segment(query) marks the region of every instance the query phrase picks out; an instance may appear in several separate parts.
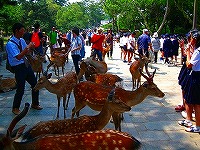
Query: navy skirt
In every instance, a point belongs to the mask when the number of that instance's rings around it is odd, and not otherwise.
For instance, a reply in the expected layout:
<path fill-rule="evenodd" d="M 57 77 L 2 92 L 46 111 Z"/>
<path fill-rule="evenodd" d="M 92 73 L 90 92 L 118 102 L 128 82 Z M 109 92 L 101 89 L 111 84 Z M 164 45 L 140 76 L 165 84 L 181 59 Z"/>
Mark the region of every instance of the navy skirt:
<path fill-rule="evenodd" d="M 184 89 L 184 94 L 183 96 L 186 101 L 187 104 L 199 104 L 200 106 L 200 71 L 189 71 L 191 72 L 187 74 L 184 80 L 185 80 L 184 86 L 183 89 L 184 87 L 183 91 Z"/>

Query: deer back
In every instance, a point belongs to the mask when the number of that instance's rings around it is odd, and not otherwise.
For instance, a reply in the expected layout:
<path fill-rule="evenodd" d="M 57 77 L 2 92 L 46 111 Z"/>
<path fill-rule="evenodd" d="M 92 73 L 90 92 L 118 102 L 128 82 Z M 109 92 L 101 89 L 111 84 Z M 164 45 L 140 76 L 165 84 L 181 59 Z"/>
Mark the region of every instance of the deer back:
<path fill-rule="evenodd" d="M 23 138 L 25 139 L 29 139 L 34 138 L 40 135 L 47 134 L 70 134 L 84 132 L 89 131 L 100 130 L 104 128 L 107 124 L 109 121 L 111 116 L 114 111 L 117 112 L 122 113 L 126 111 L 129 111 L 131 108 L 124 103 L 124 102 L 116 100 L 115 97 L 115 90 L 112 90 L 109 94 L 109 95 L 100 113 L 96 115 L 92 116 L 87 116 L 85 115 L 74 119 L 57 120 L 53 120 L 42 122 L 40 122 L 34 126 L 34 127 L 24 134 Z"/>
<path fill-rule="evenodd" d="M 10 90 L 16 88 L 16 82 L 15 78 L 4 78 L 0 77 L 0 91 L 4 91 L 5 92 Z"/>
<path fill-rule="evenodd" d="M 22 144 L 24 146 L 23 149 L 27 149 L 44 150 L 50 150 L 54 149 L 67 150 L 65 149 L 71 150 L 75 149 L 79 150 L 85 150 L 89 149 L 93 150 L 100 149 L 108 150 L 121 149 L 132 150 L 137 149 L 140 147 L 141 143 L 136 139 L 134 137 L 127 133 L 109 129 L 110 130 L 99 130 L 81 133 L 71 134 L 67 134 L 59 135 L 61 134 L 53 135 L 46 135 L 38 137 L 37 138 L 30 141 L 25 142 L 21 143 L 17 143 L 15 142 L 14 144 L 19 147 L 22 148 Z"/>
<path fill-rule="evenodd" d="M 79 83 L 75 86 L 74 91 L 75 103 L 78 104 L 86 104 L 92 108 L 93 109 L 99 111 L 101 111 L 102 108 L 107 99 L 107 97 L 109 93 L 112 89 L 112 87 L 108 87 L 100 85 L 96 83 L 90 81 L 86 81 L 84 82 Z"/>
<path fill-rule="evenodd" d="M 110 74 L 102 74 L 96 73 L 98 74 L 92 74 L 90 78 L 88 80 L 93 82 L 107 86 L 111 86 L 114 87 L 118 84 L 116 83 L 120 83 L 124 80 L 123 79 L 116 75 Z"/>
<path fill-rule="evenodd" d="M 77 83 L 77 76 L 75 72 L 67 72 L 64 77 L 60 78 L 56 83 L 52 83 L 48 80 L 51 78 L 52 74 L 48 74 L 47 76 L 42 76 L 38 81 L 34 88 L 34 90 L 39 90 L 43 88 L 45 88 L 52 93 L 54 93 L 62 97 L 69 93 L 70 92 L 71 92 L 74 87 Z"/>

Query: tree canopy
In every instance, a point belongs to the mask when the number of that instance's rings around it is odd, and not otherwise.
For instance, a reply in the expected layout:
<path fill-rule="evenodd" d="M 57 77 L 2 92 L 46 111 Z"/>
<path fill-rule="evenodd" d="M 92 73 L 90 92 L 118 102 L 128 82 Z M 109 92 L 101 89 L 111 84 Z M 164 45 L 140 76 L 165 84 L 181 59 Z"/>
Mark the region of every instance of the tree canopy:
<path fill-rule="evenodd" d="M 109 20 L 111 25 L 105 25 L 104 28 L 111 27 L 114 31 L 118 31 L 121 29 L 126 29 L 132 31 L 137 30 L 141 30 L 144 28 L 148 28 L 152 32 L 159 31 L 159 33 L 185 33 L 189 31 L 192 27 L 193 23 L 194 5 L 194 0 L 189 0 L 185 1 L 181 0 L 84 0 L 80 2 L 71 3 L 67 0 L 11 0 L 3 1 L 5 0 L 0 0 L 0 19 L 1 23 L 0 26 L 0 30 L 4 30 L 7 35 L 10 30 L 14 22 L 22 22 L 27 27 L 31 27 L 35 22 L 39 22 L 43 31 L 49 32 L 52 26 L 56 26 L 60 31 L 65 32 L 76 26 L 82 29 L 93 28 L 97 27 L 101 25 L 101 20 Z M 199 28 L 199 19 L 196 23 L 197 28 Z M 197 9 L 197 15 L 200 16 L 200 11 Z"/>

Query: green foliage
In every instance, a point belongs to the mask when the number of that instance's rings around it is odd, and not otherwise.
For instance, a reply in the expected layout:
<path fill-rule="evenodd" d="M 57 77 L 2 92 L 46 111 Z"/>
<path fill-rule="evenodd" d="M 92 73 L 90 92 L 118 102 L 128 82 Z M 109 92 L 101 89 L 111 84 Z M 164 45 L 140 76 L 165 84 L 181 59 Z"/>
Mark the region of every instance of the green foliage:
<path fill-rule="evenodd" d="M 54 25 L 63 32 L 65 32 L 76 26 L 82 29 L 85 28 L 94 28 L 100 26 L 101 20 L 107 19 L 113 22 L 109 24 L 104 26 L 105 29 L 110 28 L 114 29 L 114 33 L 115 32 L 121 29 L 127 29 L 131 31 L 138 30 L 140 31 L 144 28 L 148 28 L 152 33 L 158 30 L 163 20 L 166 10 L 168 10 L 167 17 L 164 21 L 164 25 L 160 33 L 178 33 L 183 32 L 185 33 L 192 28 L 193 14 L 193 7 L 194 0 L 189 0 L 185 1 L 181 0 L 175 0 L 173 1 L 169 0 L 169 9 L 166 8 L 167 0 L 99 0 L 84 0 L 81 2 L 69 3 L 68 0 L 16 0 L 16 2 L 13 0 L 4 1 L 0 0 L 1 7 L 0 12 L 0 22 L 1 20 L 0 29 L 4 30 L 8 35 L 8 31 L 11 31 L 12 24 L 16 22 L 22 22 L 25 26 L 30 27 L 36 22 L 40 23 L 42 31 L 49 32 Z M 198 16 L 200 16 L 200 10 L 197 10 Z M 198 28 L 200 24 L 199 20 L 197 20 Z M 11 6 L 14 4 L 15 6 Z"/>

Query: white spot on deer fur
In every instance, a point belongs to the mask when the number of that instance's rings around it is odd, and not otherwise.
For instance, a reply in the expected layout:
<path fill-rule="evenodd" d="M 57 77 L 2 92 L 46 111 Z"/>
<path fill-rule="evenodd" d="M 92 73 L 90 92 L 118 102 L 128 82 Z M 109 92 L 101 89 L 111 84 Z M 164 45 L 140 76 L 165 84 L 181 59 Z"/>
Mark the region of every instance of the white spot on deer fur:
<path fill-rule="evenodd" d="M 119 140 L 118 143 L 121 144 L 122 144 L 122 140 Z"/>
<path fill-rule="evenodd" d="M 122 147 L 122 150 L 126 150 L 126 148 L 124 147 Z"/>
<path fill-rule="evenodd" d="M 86 135 L 89 137 L 92 135 L 88 134 Z"/>
<path fill-rule="evenodd" d="M 119 150 L 118 146 L 117 148 L 116 146 L 114 150 Z"/>
<path fill-rule="evenodd" d="M 112 136 L 110 134 L 106 134 L 106 138 L 107 136 L 108 138 Z"/>
<path fill-rule="evenodd" d="M 116 145 L 118 143 L 114 140 L 113 139 L 113 144 Z"/>

